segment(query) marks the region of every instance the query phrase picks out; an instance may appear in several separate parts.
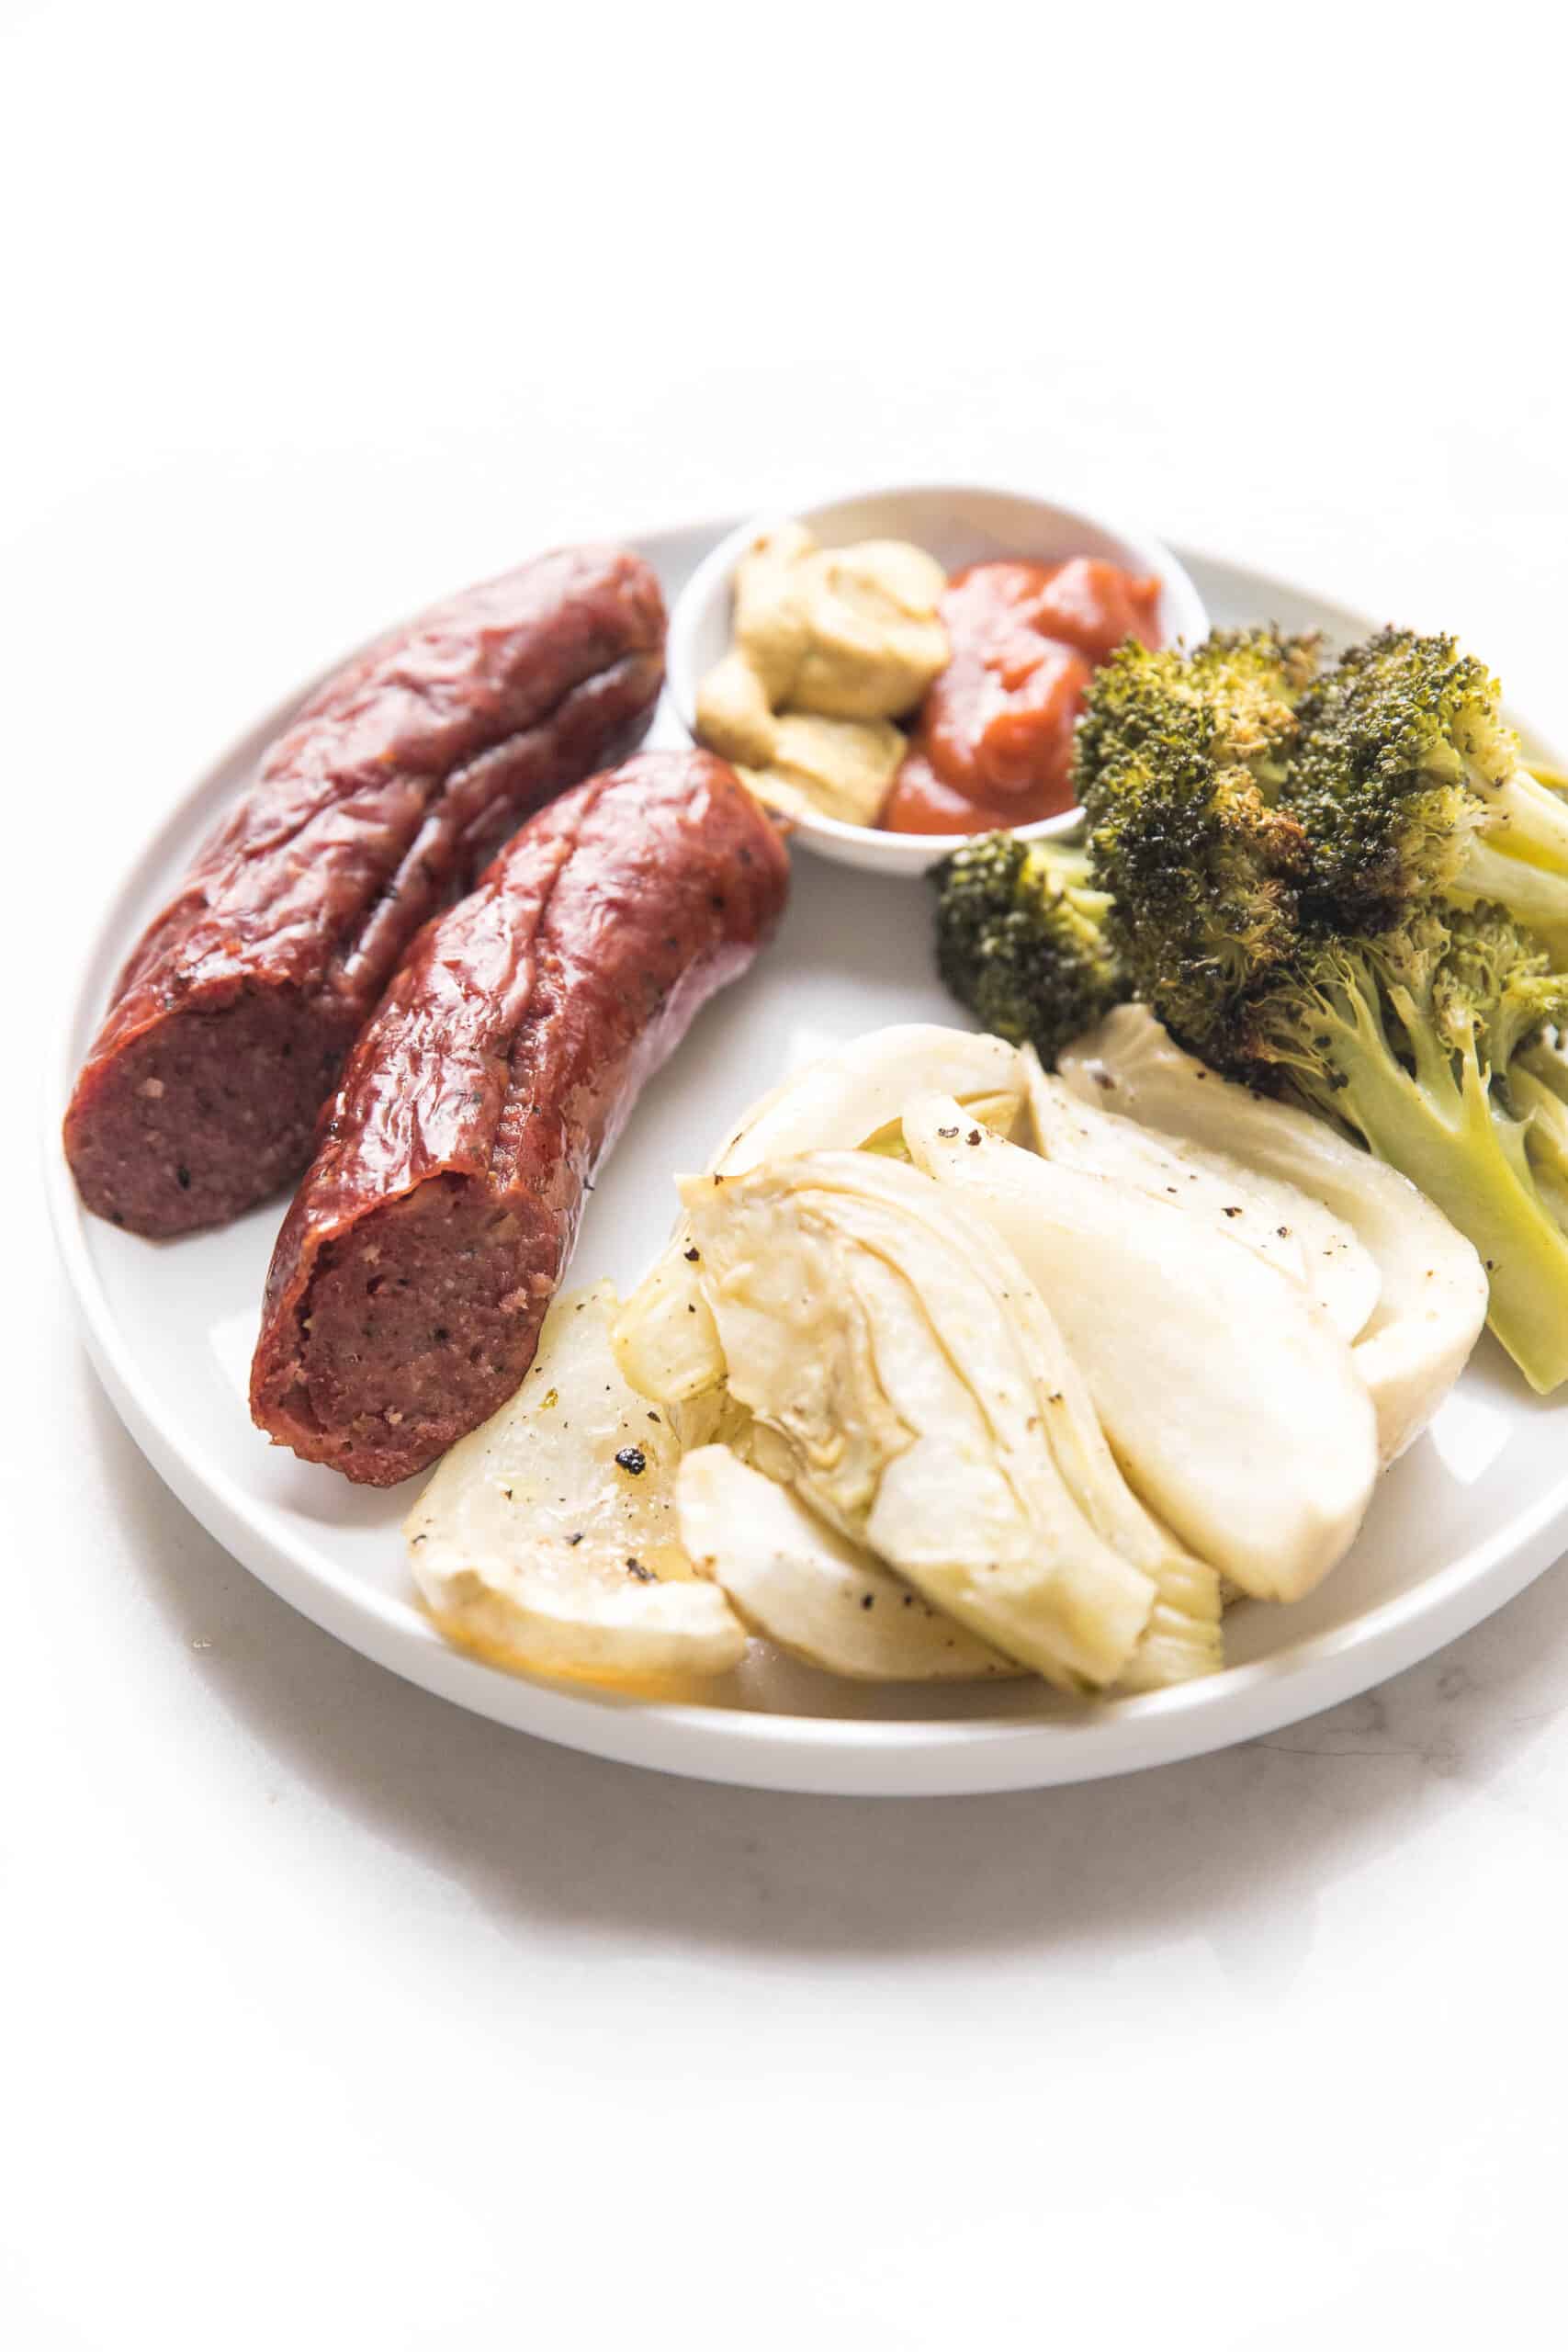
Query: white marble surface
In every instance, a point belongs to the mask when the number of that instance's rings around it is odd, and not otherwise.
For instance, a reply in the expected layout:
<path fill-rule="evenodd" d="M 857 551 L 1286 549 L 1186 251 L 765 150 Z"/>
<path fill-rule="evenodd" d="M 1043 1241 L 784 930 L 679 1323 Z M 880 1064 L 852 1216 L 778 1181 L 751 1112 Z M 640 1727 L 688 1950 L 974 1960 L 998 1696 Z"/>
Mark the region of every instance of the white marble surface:
<path fill-rule="evenodd" d="M 146 1471 L 86 1371 L 37 1218 L 30 1059 L 82 920 L 56 888 L 63 841 L 91 898 L 171 791 L 258 707 L 378 620 L 547 539 L 808 496 L 844 477 L 976 471 L 1067 487 L 1374 608 L 1465 628 L 1543 720 L 1568 733 L 1561 651 L 1567 492 L 1557 96 L 1525 10 L 1505 3 L 1461 28 L 1373 8 L 1029 19 L 1030 54 L 987 4 L 914 38 L 915 17 L 801 6 L 784 24 L 716 8 L 553 17 L 465 6 L 11 6 L 0 28 L 9 361 L 0 383 L 14 1136 L 4 1482 L 7 1613 L 0 1818 L 0 2335 L 20 2349 L 608 2345 L 932 2346 L 1091 2329 L 1098 2343 L 1223 2347 L 1555 2341 L 1565 2082 L 1561 1994 L 1568 1779 L 1568 1583 L 1559 1571 L 1453 1649 L 1368 1699 L 1236 1753 L 1080 1792 L 908 1806 L 818 1803 L 665 1782 L 529 1744 L 397 1684 L 291 1615 L 216 1550 Z"/>

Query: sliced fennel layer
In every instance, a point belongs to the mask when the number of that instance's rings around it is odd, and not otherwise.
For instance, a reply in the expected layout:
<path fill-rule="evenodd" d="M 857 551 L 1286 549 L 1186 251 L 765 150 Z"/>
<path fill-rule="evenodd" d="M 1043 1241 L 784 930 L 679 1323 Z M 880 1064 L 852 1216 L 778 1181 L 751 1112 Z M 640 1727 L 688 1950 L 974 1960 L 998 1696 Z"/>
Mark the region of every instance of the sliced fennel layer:
<path fill-rule="evenodd" d="M 905 1131 L 915 1164 L 985 1216 L 1017 1256 L 1058 1323 L 1129 1485 L 1192 1552 L 1257 1598 L 1292 1600 L 1312 1589 L 1346 1552 L 1363 1515 L 1378 1469 L 1374 1414 L 1346 1343 L 1302 1289 L 1246 1249 L 1117 1182 L 1063 1168 L 962 1123 L 952 1103 L 931 1096 L 905 1112 Z"/>
<path fill-rule="evenodd" d="M 1081 1101 L 1132 1119 L 1169 1142 L 1224 1152 L 1245 1168 L 1320 1201 L 1354 1233 L 1380 1272 L 1379 1299 L 1354 1345 L 1354 1361 L 1376 1408 L 1381 1458 L 1390 1462 L 1418 1435 L 1458 1377 L 1483 1327 L 1488 1305 L 1486 1272 L 1473 1246 L 1408 1179 L 1298 1108 L 1267 1100 L 1218 1076 L 1176 1045 L 1145 1006 L 1121 1007 L 1058 1059 L 1059 1078 Z"/>
<path fill-rule="evenodd" d="M 1375 1261 L 1343 1219 L 1303 1191 L 1213 1147 L 1166 1136 L 1085 1097 L 1063 1079 L 1046 1074 L 1031 1049 L 1025 1056 L 1032 1124 L 1040 1153 L 1058 1165 L 1130 1184 L 1161 1204 L 1202 1220 L 1211 1229 L 1245 1247 L 1306 1289 L 1345 1340 L 1352 1342 L 1366 1327 L 1377 1307 L 1382 1281 Z"/>
<path fill-rule="evenodd" d="M 706 1172 L 731 1175 L 808 1150 L 900 1147 L 897 1125 L 905 1102 L 920 1088 L 937 1085 L 974 1106 L 975 1115 L 1009 1132 L 1023 1100 L 1023 1077 L 1018 1049 L 998 1038 L 931 1024 L 897 1024 L 866 1035 L 795 1071 L 746 1111 L 708 1162 Z M 716 1385 L 722 1376 L 722 1355 L 692 1256 L 692 1237 L 682 1220 L 662 1253 L 623 1306 L 612 1338 L 623 1375 L 640 1394 L 668 1406 L 685 1406 Z"/>
<path fill-rule="evenodd" d="M 774 1483 L 722 1445 L 711 1444 L 689 1453 L 681 1464 L 676 1490 L 682 1541 L 698 1571 L 717 1582 L 742 1620 L 760 1634 L 810 1665 L 852 1679 L 882 1681 L 942 1681 L 1018 1674 L 1024 1670 L 928 1602 L 924 1596 L 814 1513 L 791 1487 Z"/>
<path fill-rule="evenodd" d="M 412 1575 L 433 1621 L 452 1641 L 506 1668 L 625 1683 L 722 1674 L 737 1665 L 746 1651 L 745 1629 L 716 1586 L 698 1577 L 681 1541 L 674 1488 L 680 1453 L 671 1430 L 619 1378 L 607 1333 L 617 1301 L 608 1283 L 557 1299 L 545 1322 L 534 1364 L 513 1398 L 446 1455 L 407 1517 L 404 1532 Z"/>
<path fill-rule="evenodd" d="M 680 1189 L 701 1256 L 703 1285 L 720 1336 L 730 1391 L 781 1443 L 800 1493 L 842 1533 L 863 1544 L 981 1638 L 1066 1689 L 1105 1688 L 1123 1670 L 1152 1611 L 1155 1585 L 1105 1545 L 1069 1493 L 1040 1433 L 1053 1407 L 1020 1338 L 1011 1301 L 1029 1287 L 1019 1268 L 958 1218 L 940 1229 L 941 1201 L 913 1169 L 867 1154 L 823 1152 L 773 1163 L 739 1177 L 689 1179 Z"/>

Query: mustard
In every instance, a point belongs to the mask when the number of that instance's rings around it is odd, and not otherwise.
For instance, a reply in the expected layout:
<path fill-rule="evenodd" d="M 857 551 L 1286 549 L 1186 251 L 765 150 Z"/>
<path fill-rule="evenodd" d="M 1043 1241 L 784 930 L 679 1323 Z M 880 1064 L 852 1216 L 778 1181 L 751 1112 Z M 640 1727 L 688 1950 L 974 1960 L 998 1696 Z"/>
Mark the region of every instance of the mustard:
<path fill-rule="evenodd" d="M 937 609 L 946 578 L 936 560 L 911 544 L 889 540 L 821 548 L 805 526 L 791 521 L 760 536 L 736 568 L 732 648 L 701 683 L 695 729 L 705 744 L 735 762 L 758 797 L 795 815 L 811 809 L 853 823 L 874 825 L 908 745 L 895 720 L 910 715 L 950 658 L 949 641 Z"/>

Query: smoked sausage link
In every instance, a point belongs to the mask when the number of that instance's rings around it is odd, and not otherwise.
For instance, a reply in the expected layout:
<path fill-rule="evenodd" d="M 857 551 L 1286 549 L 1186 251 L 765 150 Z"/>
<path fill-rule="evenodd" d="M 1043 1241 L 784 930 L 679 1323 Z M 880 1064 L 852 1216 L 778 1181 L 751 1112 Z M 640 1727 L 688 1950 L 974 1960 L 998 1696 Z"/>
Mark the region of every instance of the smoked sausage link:
<path fill-rule="evenodd" d="M 321 687 L 264 757 L 253 784 L 134 950 L 79 1079 L 65 1122 L 65 1150 L 87 1207 L 139 1233 L 166 1237 L 232 1217 L 295 1177 L 309 1159 L 318 1112 L 337 1081 L 348 1051 L 420 924 L 463 894 L 505 840 L 543 802 L 633 749 L 646 731 L 661 684 L 665 616 L 657 579 L 637 557 L 610 549 L 560 549 L 436 607 L 369 648 Z"/>
<path fill-rule="evenodd" d="M 535 817 L 491 866 L 473 896 L 423 931 L 355 1048 L 323 1125 L 323 1140 L 283 1226 L 271 1263 L 251 1385 L 252 1416 L 277 1442 L 363 1484 L 388 1486 L 422 1468 L 504 1402 L 524 1376 L 576 1236 L 584 1189 L 646 1080 L 679 1041 L 704 1001 L 747 967 L 774 927 L 788 892 L 788 857 L 769 819 L 725 763 L 703 752 L 648 752 L 582 785 Z"/>

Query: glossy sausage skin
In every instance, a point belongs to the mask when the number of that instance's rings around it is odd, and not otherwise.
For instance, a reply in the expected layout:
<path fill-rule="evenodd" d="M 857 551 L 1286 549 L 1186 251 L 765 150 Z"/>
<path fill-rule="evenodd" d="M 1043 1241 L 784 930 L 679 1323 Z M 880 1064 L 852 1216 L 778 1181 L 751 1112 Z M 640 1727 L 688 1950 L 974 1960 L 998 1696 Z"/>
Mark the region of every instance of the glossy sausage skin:
<path fill-rule="evenodd" d="M 316 1119 L 352 1045 L 419 925 L 463 894 L 502 843 L 541 803 L 634 748 L 648 728 L 661 683 L 665 615 L 657 579 L 639 558 L 608 549 L 560 549 L 450 601 L 376 643 L 327 682 L 263 758 L 254 781 L 132 954 L 79 1079 L 65 1123 L 65 1148 L 85 1202 L 95 1212 L 143 1235 L 170 1236 L 233 1216 L 299 1174 L 309 1157 Z"/>
<path fill-rule="evenodd" d="M 388 1486 L 420 1469 L 496 1408 L 521 1381 L 575 1238 L 585 1186 L 649 1076 L 675 1046 L 704 1001 L 746 967 L 774 927 L 788 892 L 788 858 L 771 822 L 725 762 L 695 751 L 646 753 L 580 786 L 535 818 L 493 865 L 472 897 L 423 931 L 354 1054 L 273 1255 L 252 1380 L 252 1416 L 276 1441 L 361 1483 Z"/>

